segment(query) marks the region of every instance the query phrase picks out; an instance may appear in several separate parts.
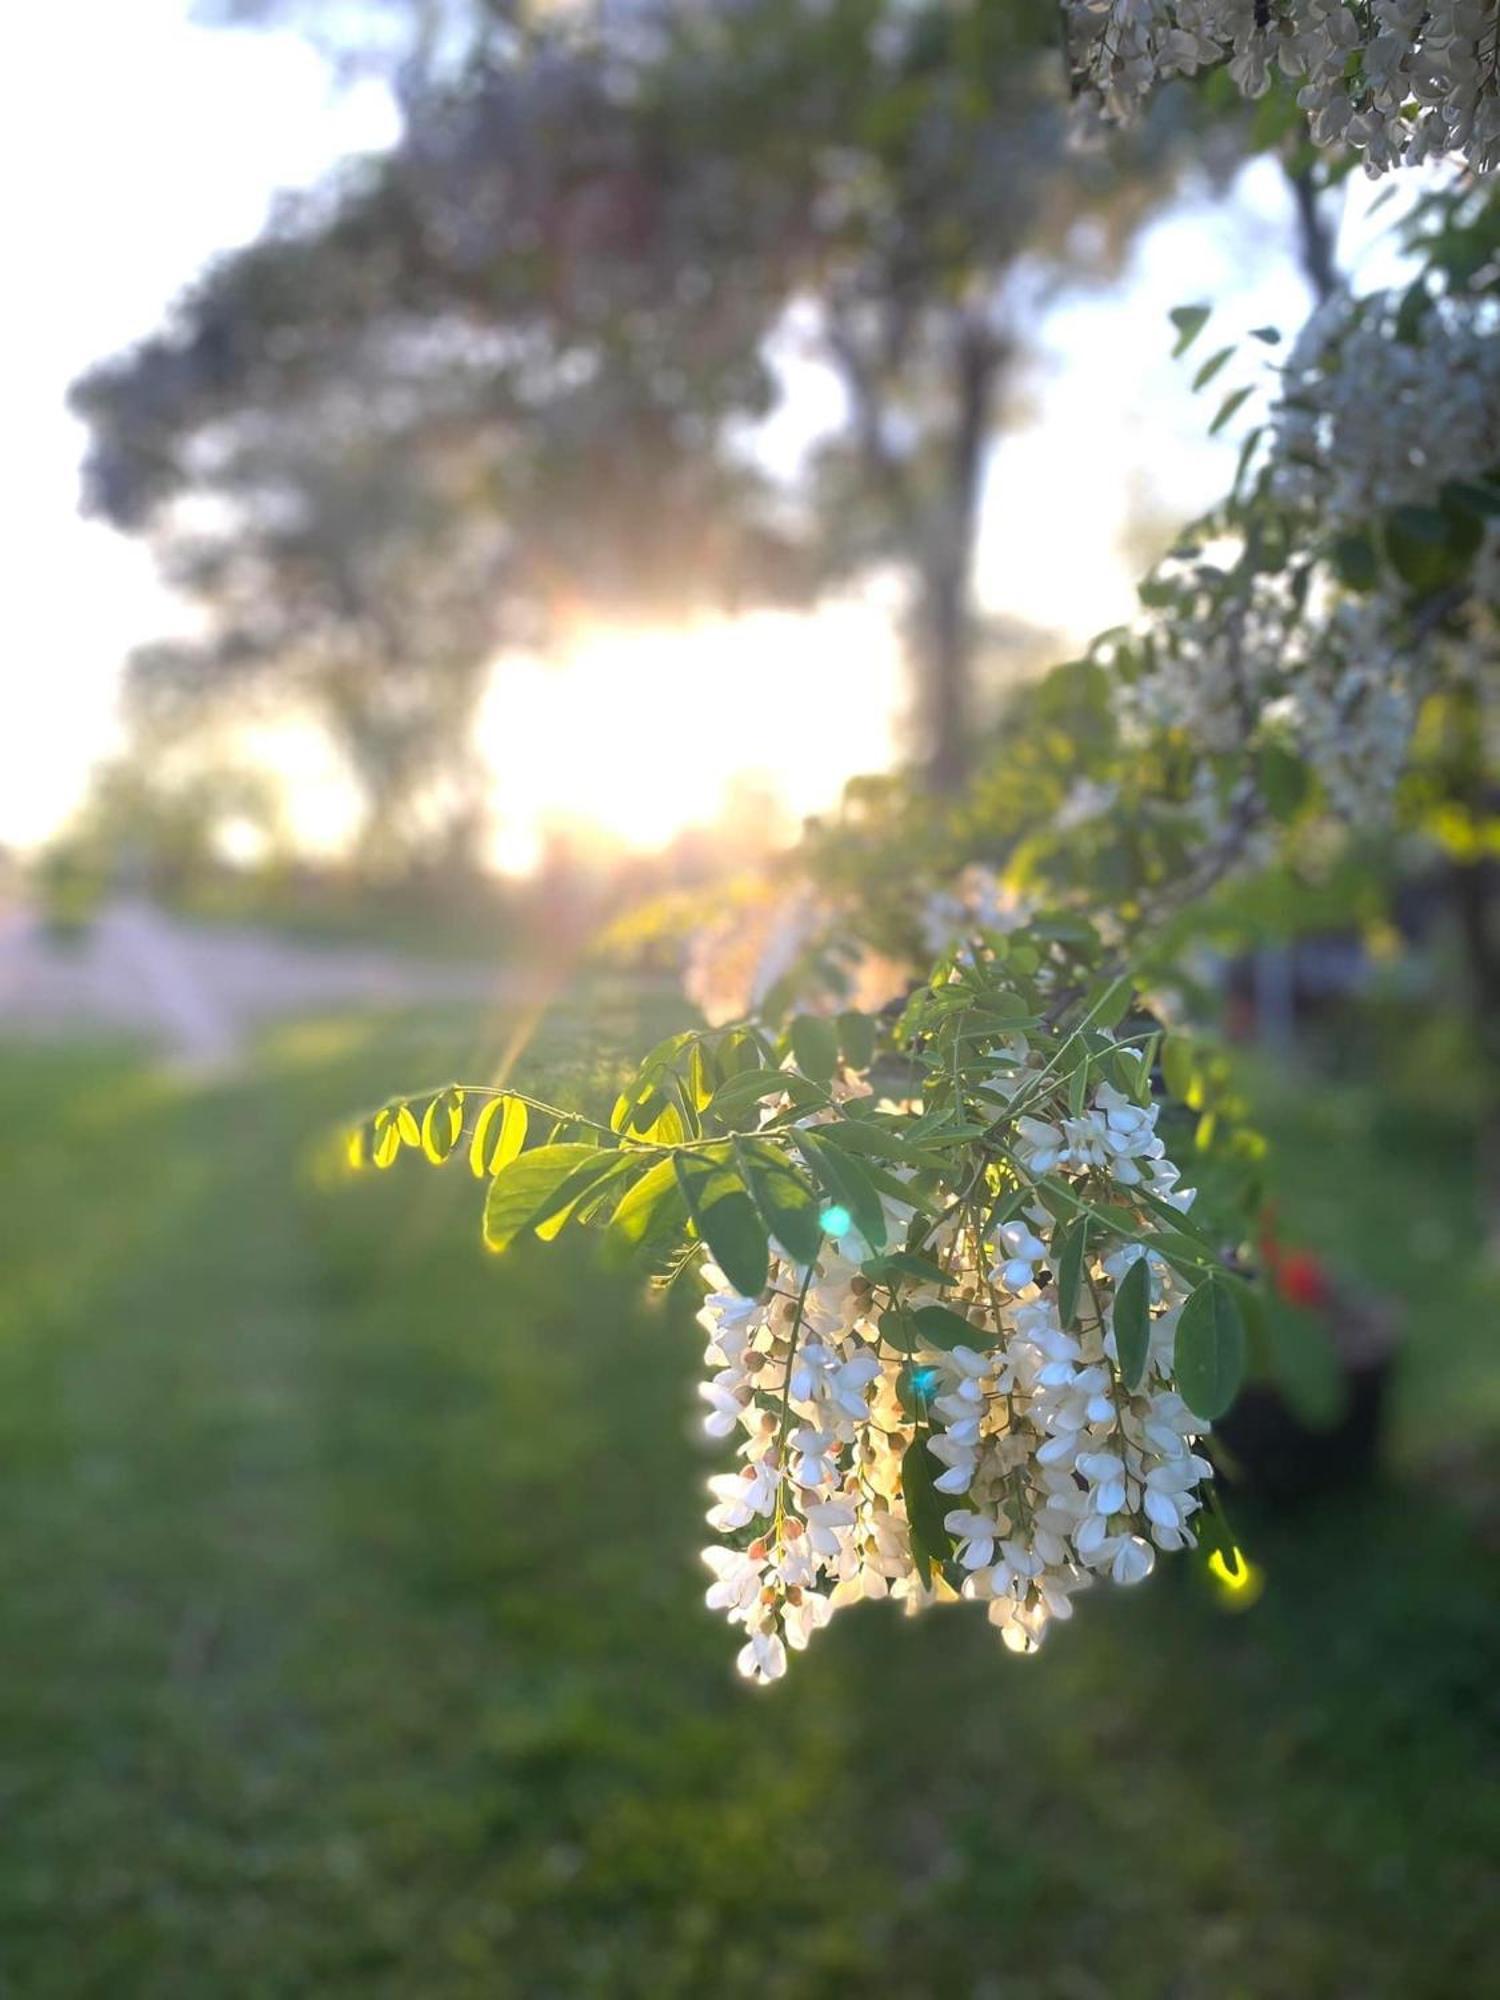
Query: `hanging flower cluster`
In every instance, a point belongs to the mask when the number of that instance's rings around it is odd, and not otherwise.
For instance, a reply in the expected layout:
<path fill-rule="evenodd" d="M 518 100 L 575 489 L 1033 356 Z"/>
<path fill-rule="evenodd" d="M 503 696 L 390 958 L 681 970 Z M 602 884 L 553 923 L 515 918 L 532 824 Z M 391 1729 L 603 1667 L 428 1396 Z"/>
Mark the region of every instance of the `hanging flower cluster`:
<path fill-rule="evenodd" d="M 1400 163 L 1456 152 L 1481 172 L 1500 162 L 1500 21 L 1488 0 L 1370 0 L 1370 4 L 1346 5 L 1340 0 L 1064 0 L 1068 57 L 1076 91 L 1087 106 L 1115 120 L 1131 118 L 1158 81 L 1226 64 L 1232 81 L 1249 98 L 1262 96 L 1277 73 L 1291 80 L 1317 146 L 1348 145 L 1361 152 L 1371 175 Z"/>
<path fill-rule="evenodd" d="M 1429 295 L 1419 287 L 1405 293 L 1333 299 L 1314 316 L 1292 349 L 1268 422 L 1248 443 L 1253 490 L 1204 523 L 1205 532 L 1165 562 L 1142 592 L 1152 612 L 1116 655 L 1117 708 L 1128 733 L 1138 738 L 1176 728 L 1221 756 L 1267 742 L 1298 758 L 1320 779 L 1328 802 L 1345 818 L 1369 821 L 1386 813 L 1423 701 L 1439 682 L 1482 685 L 1491 643 L 1488 611 L 1500 598 L 1500 324 L 1491 301 Z M 1206 771 L 1203 804 L 1208 819 L 1235 808 Z"/>
<path fill-rule="evenodd" d="M 1193 1546 L 1200 1485 L 1212 1471 L 1193 1443 L 1207 1428 L 1174 1387 L 1174 1335 L 1189 1290 L 1164 1259 L 1084 1218 L 1066 1227 L 1035 1198 L 1001 1221 L 974 1203 L 954 1202 L 926 1237 L 923 1258 L 905 1257 L 884 1273 L 844 1212 L 830 1219 L 831 1237 L 809 1265 L 777 1252 L 766 1292 L 746 1300 L 709 1267 L 704 1429 L 712 1439 L 740 1436 L 738 1469 L 711 1479 L 708 1604 L 745 1630 L 738 1668 L 754 1681 L 774 1680 L 839 1607 L 890 1596 L 911 1611 L 956 1597 L 981 1603 L 1011 1650 L 1034 1651 L 1052 1618 L 1069 1618 L 1074 1594 L 1101 1576 L 1126 1585 L 1149 1575 L 1157 1552 Z M 1023 1170 L 1077 1188 L 1145 1189 L 1183 1213 L 1191 1202 L 1156 1132 L 1157 1111 L 1104 1082 L 1077 1115 L 1019 1118 L 1015 1138 Z M 1013 1041 L 999 1079 L 1009 1094 L 1026 1090 L 1026 1047 Z M 911 1215 L 887 1198 L 884 1217 L 893 1234 Z"/>
<path fill-rule="evenodd" d="M 1158 1129 L 1165 1074 L 1182 1068 L 1087 924 L 1042 916 L 1007 935 L 972 933 L 915 989 L 891 1030 L 859 1012 L 795 1014 L 779 1037 L 753 1024 L 673 1035 L 648 1054 L 603 1121 L 516 1093 L 450 1085 L 423 1107 L 408 1101 L 383 1106 L 349 1136 L 350 1161 L 389 1167 L 406 1147 L 440 1164 L 461 1147 L 487 1188 L 484 1235 L 491 1250 L 595 1224 L 622 1255 L 648 1258 L 669 1282 L 694 1269 L 707 1276 L 705 1430 L 737 1442 L 736 1463 L 711 1479 L 710 1603 L 744 1631 L 738 1664 L 752 1680 L 772 1680 L 840 1606 L 890 1596 L 912 1610 L 943 1599 L 981 1602 L 1011 1649 L 1030 1651 L 1091 1581 L 1140 1582 L 1161 1552 L 1198 1547 L 1209 1462 L 1194 1446 L 1235 1396 L 1246 1359 L 1239 1282 L 1224 1271 L 1221 1237 L 1198 1217 Z M 1225 1549 L 1219 1515 L 1205 1551 Z"/>
<path fill-rule="evenodd" d="M 1387 510 L 1405 505 L 1436 505 L 1449 482 L 1469 481 L 1500 465 L 1500 315 L 1493 300 L 1400 294 L 1336 295 L 1313 315 L 1292 346 L 1274 416 L 1271 485 L 1275 498 L 1319 514 L 1329 535 L 1363 531 Z"/>

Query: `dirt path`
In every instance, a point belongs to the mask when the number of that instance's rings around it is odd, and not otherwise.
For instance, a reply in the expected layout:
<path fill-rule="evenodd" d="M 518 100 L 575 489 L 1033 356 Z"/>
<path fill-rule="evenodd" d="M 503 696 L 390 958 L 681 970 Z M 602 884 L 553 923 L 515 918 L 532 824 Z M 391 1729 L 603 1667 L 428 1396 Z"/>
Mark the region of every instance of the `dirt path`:
<path fill-rule="evenodd" d="M 100 1029 L 145 1038 L 178 1065 L 209 1072 L 233 1068 L 255 1026 L 281 1017 L 345 1008 L 395 1009 L 428 1000 L 526 1000 L 526 975 L 457 966 L 434 967 L 378 950 L 301 944 L 251 929 L 186 924 L 145 900 L 121 899 L 109 904 L 79 939 L 62 944 L 24 906 L 0 911 L 0 1029 L 65 1033 Z"/>

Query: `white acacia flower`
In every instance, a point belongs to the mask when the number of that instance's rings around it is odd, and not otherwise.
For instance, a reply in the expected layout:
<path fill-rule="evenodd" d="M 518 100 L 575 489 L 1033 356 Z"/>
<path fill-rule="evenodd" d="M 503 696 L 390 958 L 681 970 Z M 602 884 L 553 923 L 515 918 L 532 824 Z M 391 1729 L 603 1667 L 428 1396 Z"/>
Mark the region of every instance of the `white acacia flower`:
<path fill-rule="evenodd" d="M 781 1636 L 773 1630 L 753 1631 L 737 1656 L 736 1663 L 739 1672 L 748 1679 L 760 1684 L 768 1683 L 784 1676 L 787 1664 L 786 1648 Z"/>
<path fill-rule="evenodd" d="M 956 1558 L 964 1569 L 973 1570 L 987 1568 L 993 1563 L 998 1539 L 1002 1531 L 1000 1522 L 993 1516 L 966 1509 L 955 1509 L 945 1515 L 945 1525 L 949 1533 L 957 1539 Z"/>
<path fill-rule="evenodd" d="M 720 1546 L 712 1546 L 702 1551 L 702 1559 L 714 1573 L 716 1581 L 708 1588 L 705 1600 L 709 1608 L 728 1611 L 732 1619 L 747 1612 L 758 1601 L 764 1562 L 751 1559 L 745 1552 Z"/>

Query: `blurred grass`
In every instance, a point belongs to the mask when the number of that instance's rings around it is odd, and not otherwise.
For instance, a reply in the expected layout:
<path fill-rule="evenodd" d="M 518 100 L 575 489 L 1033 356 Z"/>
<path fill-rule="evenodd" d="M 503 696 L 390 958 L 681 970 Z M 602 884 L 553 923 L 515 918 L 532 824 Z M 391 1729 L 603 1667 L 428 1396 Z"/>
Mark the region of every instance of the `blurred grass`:
<path fill-rule="evenodd" d="M 455 1014 L 386 1025 L 310 1023 L 276 1037 L 251 1081 L 199 1091 L 160 1082 L 120 1052 L 0 1052 L 10 1169 L 0 1210 L 0 1843 L 0 1990 L 18 1995 L 711 1995 L 1438 1996 L 1498 1987 L 1494 1522 L 1452 1508 L 1431 1473 L 1499 1435 L 1494 1292 L 1470 1261 L 1466 1137 L 1354 1088 L 1318 1094 L 1264 1078 L 1285 1211 L 1297 1234 L 1413 1297 L 1413 1333 L 1395 1414 L 1400 1480 L 1293 1521 L 1248 1523 L 1271 1585 L 1253 1614 L 1224 1616 L 1178 1563 L 1136 1593 L 1096 1592 L 1031 1662 L 1006 1655 L 978 1616 L 850 1613 L 766 1696 L 735 1683 L 730 1633 L 701 1607 L 701 1455 L 690 1430 L 699 1345 L 686 1298 L 665 1310 L 624 1295 L 577 1249 L 491 1260 L 477 1246 L 477 1190 L 460 1166 L 320 1186 L 305 1173 L 305 1148 L 328 1120 L 402 1085 L 479 1069 L 477 1020 Z M 596 1083 L 641 1024 L 622 1000 L 608 1015 L 556 1014 L 526 1064 L 556 1092 Z"/>

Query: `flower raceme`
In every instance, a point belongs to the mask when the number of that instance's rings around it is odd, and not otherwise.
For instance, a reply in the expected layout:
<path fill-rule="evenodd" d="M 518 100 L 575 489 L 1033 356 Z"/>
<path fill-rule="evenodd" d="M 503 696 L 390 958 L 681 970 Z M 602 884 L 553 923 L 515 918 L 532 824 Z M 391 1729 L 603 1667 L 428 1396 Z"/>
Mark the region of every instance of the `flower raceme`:
<path fill-rule="evenodd" d="M 1291 81 L 1316 146 L 1348 145 L 1361 153 L 1372 176 L 1402 161 L 1413 162 L 1450 153 L 1462 155 L 1477 172 L 1500 163 L 1500 96 L 1497 92 L 1500 33 L 1494 9 L 1483 0 L 1377 0 L 1355 8 L 1336 0 L 1063 0 L 1068 56 L 1077 95 L 1087 110 L 1118 120 L 1130 120 L 1158 82 L 1226 64 L 1231 80 L 1247 98 L 1262 97 L 1278 73 Z"/>
<path fill-rule="evenodd" d="M 702 1429 L 735 1457 L 709 1481 L 708 1602 L 743 1633 L 737 1663 L 752 1681 L 773 1681 L 839 1608 L 867 1598 L 893 1598 L 911 1611 L 945 1600 L 981 1603 L 1009 1648 L 1029 1652 L 1093 1581 L 1140 1582 L 1160 1554 L 1198 1544 L 1210 1465 L 1197 1443 L 1233 1396 L 1244 1356 L 1236 1283 L 1227 1277 L 1159 1132 L 1158 1029 L 1133 1007 L 1130 982 L 1099 972 L 1100 940 L 1076 921 L 1040 921 L 1007 933 L 978 931 L 953 949 L 892 1025 L 855 1014 L 796 1016 L 779 1038 L 752 1024 L 673 1037 L 650 1054 L 616 1101 L 609 1124 L 510 1092 L 483 1093 L 467 1156 L 488 1187 L 484 1232 L 492 1249 L 594 1223 L 620 1254 L 649 1257 L 667 1283 L 697 1266 L 707 1282 Z M 350 1158 L 388 1166 L 405 1146 L 441 1164 L 460 1145 L 472 1093 L 450 1085 L 419 1115 L 409 1102 L 384 1107 L 353 1137 Z"/>
<path fill-rule="evenodd" d="M 716 1441 L 739 1433 L 738 1470 L 711 1479 L 708 1603 L 746 1633 L 736 1664 L 754 1682 L 774 1680 L 840 1608 L 867 1598 L 895 1598 L 911 1611 L 954 1598 L 981 1603 L 1011 1650 L 1033 1652 L 1053 1619 L 1070 1617 L 1074 1595 L 1100 1578 L 1127 1585 L 1149 1576 L 1158 1552 L 1190 1548 L 1210 1463 L 1193 1448 L 1207 1427 L 1174 1386 L 1174 1335 L 1189 1289 L 1166 1259 L 1103 1229 L 1075 1255 L 1072 1297 L 1064 1296 L 1062 1224 L 1037 1200 L 998 1224 L 954 1203 L 927 1240 L 935 1277 L 891 1286 L 870 1279 L 870 1247 L 852 1231 L 825 1244 L 809 1266 L 778 1253 L 764 1294 L 749 1303 L 706 1266 L 704 1432 Z M 1157 1113 L 1104 1081 L 1076 1117 L 1018 1120 L 1018 1158 L 1035 1174 L 1060 1172 L 1071 1186 L 1147 1187 L 1163 1204 L 1184 1214 L 1191 1203 L 1156 1131 Z M 1123 1282 L 1139 1266 L 1132 1328 L 1124 1355 L 1115 1322 Z M 912 1212 L 889 1196 L 882 1206 L 890 1234 L 907 1227 Z"/>
<path fill-rule="evenodd" d="M 1146 609 L 1130 632 L 1101 642 L 1109 662 L 1112 706 L 1125 743 L 1139 751 L 1174 734 L 1200 748 L 1193 800 L 1205 848 L 1231 835 L 1240 867 L 1268 860 L 1275 842 L 1252 837 L 1277 811 L 1266 786 L 1266 767 L 1296 776 L 1295 799 L 1310 795 L 1343 822 L 1370 827 L 1387 822 L 1427 702 L 1456 691 L 1492 720 L 1497 702 L 1492 666 L 1500 580 L 1500 346 L 1493 300 L 1432 293 L 1419 282 L 1403 292 L 1334 298 L 1316 312 L 1291 349 L 1265 422 L 1249 434 L 1235 495 L 1191 530 L 1141 589 Z"/>

